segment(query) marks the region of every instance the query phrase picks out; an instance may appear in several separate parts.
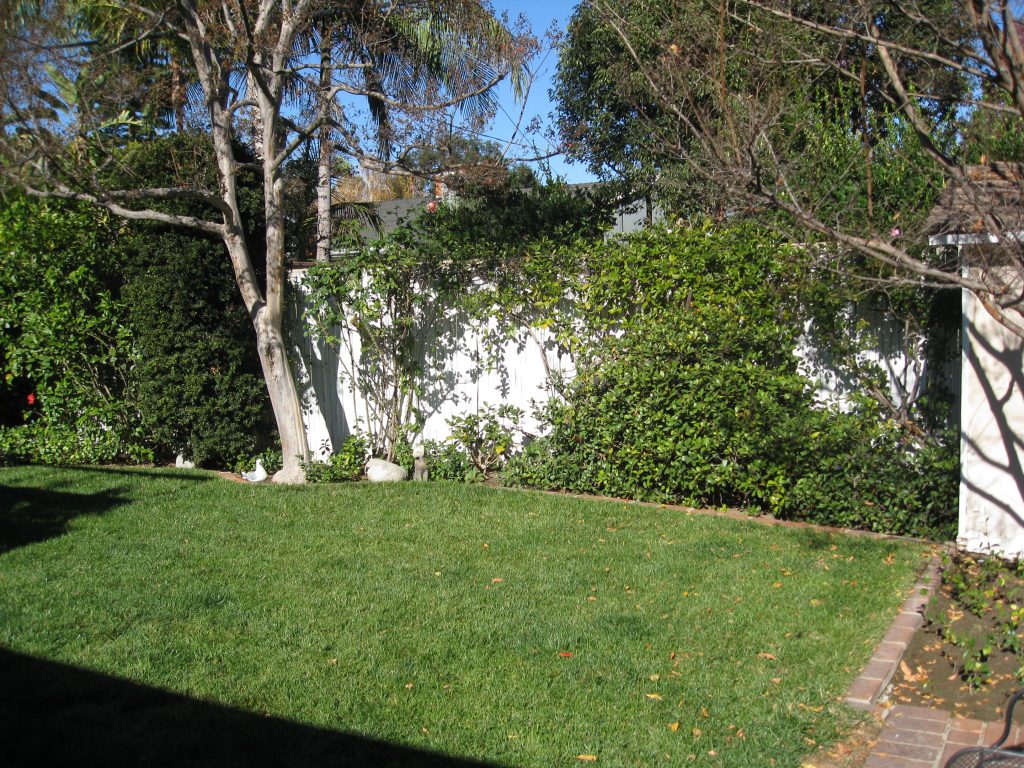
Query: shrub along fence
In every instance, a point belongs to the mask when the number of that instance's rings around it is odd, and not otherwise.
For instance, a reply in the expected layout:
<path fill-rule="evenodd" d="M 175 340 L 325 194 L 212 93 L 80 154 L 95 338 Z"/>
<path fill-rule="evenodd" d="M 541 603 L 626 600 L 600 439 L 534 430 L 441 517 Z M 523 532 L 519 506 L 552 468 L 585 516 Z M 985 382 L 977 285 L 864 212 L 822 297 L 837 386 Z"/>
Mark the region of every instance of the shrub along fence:
<path fill-rule="evenodd" d="M 309 328 L 302 355 L 311 448 L 326 458 L 354 431 L 367 435 L 371 452 L 401 460 L 410 441 L 431 441 L 437 476 L 478 475 L 481 464 L 470 455 L 487 445 L 506 483 L 668 502 L 735 507 L 829 524 L 946 537 L 954 531 L 958 468 L 956 442 L 926 396 L 909 402 L 944 377 L 893 349 L 872 356 L 864 345 L 879 338 L 858 322 L 858 343 L 822 352 L 808 347 L 814 275 L 806 250 L 785 246 L 763 232 L 746 227 L 733 229 L 652 230 L 606 243 L 587 243 L 548 253 L 538 250 L 481 273 L 449 255 L 424 254 L 413 242 L 390 243 L 345 260 L 292 274 L 297 296 L 294 319 Z M 840 378 L 846 385 L 841 402 L 822 402 L 822 389 Z M 514 449 L 493 438 L 496 428 L 528 436 Z M 498 418 L 496 405 L 512 406 L 528 415 L 522 420 Z M 851 372 L 861 375 L 862 389 L 851 388 Z"/>

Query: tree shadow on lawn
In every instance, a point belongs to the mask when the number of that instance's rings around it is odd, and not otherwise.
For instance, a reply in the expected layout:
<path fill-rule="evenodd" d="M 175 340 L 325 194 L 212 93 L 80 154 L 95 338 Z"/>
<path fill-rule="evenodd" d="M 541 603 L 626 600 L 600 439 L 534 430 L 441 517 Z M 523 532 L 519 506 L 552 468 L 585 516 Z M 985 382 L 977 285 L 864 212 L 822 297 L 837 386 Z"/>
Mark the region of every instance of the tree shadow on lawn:
<path fill-rule="evenodd" d="M 0 720 L 4 736 L 0 749 L 0 766 L 72 765 L 203 766 L 222 768 L 229 766 L 290 766 L 346 768 L 488 768 L 487 764 L 445 756 L 221 706 L 0 648 Z"/>
<path fill-rule="evenodd" d="M 79 493 L 34 487 L 10 486 L 0 483 L 0 554 L 33 543 L 42 541 L 62 535 L 71 521 L 78 516 L 101 514 L 129 502 L 122 489 L 114 488 L 95 493 Z"/>

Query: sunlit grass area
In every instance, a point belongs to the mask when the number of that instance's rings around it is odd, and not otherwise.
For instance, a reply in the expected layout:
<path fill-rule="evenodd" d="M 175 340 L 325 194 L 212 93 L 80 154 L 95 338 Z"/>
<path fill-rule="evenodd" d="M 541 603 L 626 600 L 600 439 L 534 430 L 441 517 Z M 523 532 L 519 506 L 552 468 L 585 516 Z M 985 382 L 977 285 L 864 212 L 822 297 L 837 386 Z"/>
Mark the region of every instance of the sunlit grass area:
<path fill-rule="evenodd" d="M 238 485 L 201 472 L 16 468 L 0 470 L 0 646 L 23 656 L 177 694 L 185 698 L 325 731 L 350 734 L 416 751 L 507 766 L 576 765 L 593 755 L 604 766 L 674 765 L 795 766 L 815 745 L 835 740 L 854 718 L 839 702 L 897 610 L 922 563 L 923 547 L 907 542 L 789 529 L 652 507 L 444 483 L 286 487 Z M 202 753 L 214 764 L 230 764 L 234 748 L 197 714 L 194 731 L 210 741 Z M 151 724 L 134 713 L 130 738 L 142 742 L 168 724 L 156 707 Z M 4 713 L 23 713 L 20 733 L 28 733 L 33 709 L 49 700 L 41 693 L 35 705 L 6 701 Z M 23 680 L 12 695 L 27 696 L 35 684 Z M 334 756 L 334 765 L 363 765 Z M 111 719 L 123 715 L 106 701 Z"/>

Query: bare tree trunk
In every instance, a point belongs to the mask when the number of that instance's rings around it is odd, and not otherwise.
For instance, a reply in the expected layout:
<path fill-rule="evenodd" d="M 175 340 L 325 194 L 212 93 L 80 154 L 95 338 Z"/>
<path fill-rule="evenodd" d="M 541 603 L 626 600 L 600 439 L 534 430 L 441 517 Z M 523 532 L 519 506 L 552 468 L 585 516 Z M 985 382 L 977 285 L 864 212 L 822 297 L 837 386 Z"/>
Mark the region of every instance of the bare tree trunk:
<path fill-rule="evenodd" d="M 308 460 L 308 448 L 301 410 L 301 400 L 288 357 L 283 331 L 283 313 L 285 285 L 283 188 L 280 170 L 274 163 L 276 132 L 276 113 L 267 95 L 258 91 L 254 128 L 263 141 L 256 147 L 263 161 L 266 223 L 266 296 L 261 291 L 246 241 L 237 194 L 237 165 L 232 148 L 230 115 L 225 107 L 226 99 L 208 96 L 213 142 L 221 189 L 221 197 L 225 203 L 223 235 L 240 292 L 255 329 L 258 352 L 282 446 L 283 468 L 273 478 L 275 482 L 300 483 L 305 479 L 303 463 Z M 200 65 L 199 70 L 208 95 L 226 91 L 227 83 L 210 69 Z"/>
<path fill-rule="evenodd" d="M 283 469 L 273 476 L 273 482 L 300 483 L 305 481 L 303 465 L 309 457 L 305 428 L 302 418 L 300 394 L 289 361 L 281 321 L 265 306 L 257 315 L 255 322 L 258 352 L 280 437 L 282 447 Z"/>

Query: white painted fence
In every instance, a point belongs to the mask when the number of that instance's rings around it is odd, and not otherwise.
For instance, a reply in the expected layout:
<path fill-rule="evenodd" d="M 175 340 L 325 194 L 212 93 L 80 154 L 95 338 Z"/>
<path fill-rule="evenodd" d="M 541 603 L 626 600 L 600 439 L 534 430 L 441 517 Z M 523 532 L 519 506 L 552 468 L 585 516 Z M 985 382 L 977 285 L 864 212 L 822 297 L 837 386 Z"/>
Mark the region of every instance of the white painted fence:
<path fill-rule="evenodd" d="M 451 417 L 477 411 L 485 405 L 512 404 L 524 410 L 523 430 L 537 435 L 542 428 L 533 417 L 534 408 L 551 398 L 550 379 L 553 373 L 569 379 L 575 371 L 572 359 L 556 344 L 552 332 L 542 329 L 522 329 L 513 340 L 501 346 L 498 355 L 489 355 L 494 345 L 485 339 L 495 333 L 495 327 L 478 324 L 444 311 L 438 311 L 439 321 L 419 342 L 419 358 L 427 371 L 425 391 L 417 404 L 424 418 L 422 430 L 414 439 L 442 440 L 450 435 L 448 421 Z M 298 342 L 299 378 L 303 391 L 305 418 L 310 449 L 317 458 L 326 459 L 355 428 L 365 429 L 370 419 L 367 402 L 351 375 L 362 346 L 356 332 L 341 330 L 340 356 L 324 342 L 315 342 L 308 328 Z M 900 328 L 879 313 L 859 313 L 850 317 L 850 323 L 867 318 L 874 328 L 880 347 L 865 356 L 886 372 L 891 397 L 897 403 L 918 397 L 926 374 L 922 358 L 907 354 Z M 813 384 L 819 401 L 843 406 L 855 385 L 836 371 L 827 355 L 813 349 L 804 338 L 797 350 L 801 371 Z M 938 373 L 954 393 L 959 389 L 958 366 L 952 365 Z M 305 269 L 292 270 L 289 278 L 301 296 Z M 295 306 L 291 326 L 302 326 L 302 306 Z"/>
<path fill-rule="evenodd" d="M 495 333 L 495 325 L 482 325 L 442 310 L 435 325 L 418 340 L 419 358 L 426 371 L 424 392 L 416 404 L 424 419 L 417 440 L 442 440 L 450 435 L 449 418 L 475 412 L 487 405 L 514 404 L 526 413 L 521 425 L 526 432 L 537 434 L 540 428 L 532 412 L 550 398 L 550 376 L 555 373 L 571 377 L 575 370 L 569 357 L 560 351 L 552 333 L 544 329 L 525 329 L 495 355 L 486 337 Z M 351 374 L 362 350 L 360 336 L 352 330 L 335 329 L 341 340 L 340 355 L 323 341 L 315 341 L 308 327 L 300 340 L 296 333 L 298 376 L 303 393 L 304 415 L 310 449 L 318 459 L 326 459 L 354 429 L 365 429 L 370 419 L 369 406 Z M 305 269 L 293 269 L 288 276 L 301 296 Z M 303 306 L 296 305 L 290 320 L 292 327 L 301 327 Z"/>

